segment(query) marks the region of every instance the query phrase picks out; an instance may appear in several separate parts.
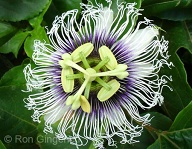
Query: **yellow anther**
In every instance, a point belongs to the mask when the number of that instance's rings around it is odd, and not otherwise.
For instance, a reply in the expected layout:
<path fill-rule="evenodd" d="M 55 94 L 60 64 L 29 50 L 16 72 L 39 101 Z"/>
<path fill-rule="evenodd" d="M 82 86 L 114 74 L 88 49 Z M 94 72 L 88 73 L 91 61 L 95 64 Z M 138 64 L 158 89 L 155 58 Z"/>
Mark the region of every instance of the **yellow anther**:
<path fill-rule="evenodd" d="M 120 74 L 116 76 L 118 77 L 116 78 L 123 79 L 125 78 L 130 74 L 126 71 L 127 69 L 128 68 L 126 64 L 118 64 L 115 70 L 120 72 Z"/>
<path fill-rule="evenodd" d="M 92 43 L 86 43 L 80 46 L 72 52 L 71 56 L 73 61 L 73 62 L 77 63 L 81 61 L 81 53 L 83 53 L 84 57 L 85 57 L 89 56 L 92 51 L 93 51 L 94 47 Z"/>
<path fill-rule="evenodd" d="M 116 68 L 114 69 L 120 71 L 124 71 L 129 67 L 125 64 L 118 64 Z"/>
<path fill-rule="evenodd" d="M 106 83 L 112 87 L 110 88 L 112 89 L 108 90 L 104 87 L 101 88 L 97 95 L 97 98 L 102 102 L 106 101 L 107 100 L 111 97 L 117 92 L 120 87 L 120 83 L 116 80 L 114 79 L 110 81 L 108 83 Z"/>
<path fill-rule="evenodd" d="M 70 67 L 66 65 L 64 61 L 65 60 L 60 60 L 59 63 L 60 66 L 65 69 L 68 68 Z"/>
<path fill-rule="evenodd" d="M 65 104 L 68 106 L 72 104 L 73 103 L 75 99 L 73 95 L 71 97 L 70 95 L 67 99 Z"/>
<path fill-rule="evenodd" d="M 104 65 L 110 70 L 114 70 L 117 66 L 117 61 L 115 57 L 111 51 L 107 46 L 103 46 L 99 48 L 99 52 L 101 60 L 104 60 L 107 56 L 109 59 L 109 61 Z"/>
<path fill-rule="evenodd" d="M 70 67 L 64 69 L 63 67 L 61 74 L 61 80 L 62 86 L 65 92 L 68 93 L 73 91 L 74 87 L 74 80 L 72 79 L 67 79 L 68 74 L 69 75 L 73 75 L 73 69 Z"/>
<path fill-rule="evenodd" d="M 66 53 L 62 55 L 62 59 L 65 60 L 72 60 L 72 58 L 70 54 L 68 53 Z"/>
<path fill-rule="evenodd" d="M 84 112 L 90 113 L 91 112 L 91 108 L 90 104 L 86 98 L 84 97 L 86 96 L 81 95 L 80 99 L 81 107 Z"/>
<path fill-rule="evenodd" d="M 70 54 L 66 53 L 62 55 L 62 59 L 64 59 L 59 61 L 59 65 L 63 68 L 70 68 L 68 67 L 70 66 L 66 65 L 66 61 L 71 60 L 72 60 L 72 58 Z"/>
<path fill-rule="evenodd" d="M 121 79 L 121 80 L 126 78 L 129 74 L 128 72 L 123 72 L 119 75 L 117 75 L 117 78 Z"/>
<path fill-rule="evenodd" d="M 74 110 L 78 109 L 81 105 L 80 99 L 78 98 L 79 99 L 76 98 L 72 104 L 71 108 Z M 75 97 L 74 96 L 74 98 L 75 98 Z"/>

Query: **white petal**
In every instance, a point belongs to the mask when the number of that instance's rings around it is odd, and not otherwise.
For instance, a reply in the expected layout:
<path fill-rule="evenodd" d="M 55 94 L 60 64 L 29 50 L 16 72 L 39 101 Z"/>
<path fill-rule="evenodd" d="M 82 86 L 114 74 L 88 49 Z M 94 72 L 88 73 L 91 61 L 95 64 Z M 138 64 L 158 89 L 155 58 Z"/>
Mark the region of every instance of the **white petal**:
<path fill-rule="evenodd" d="M 135 63 L 133 67 L 132 69 L 131 67 L 132 71 L 136 74 L 132 75 L 135 77 L 141 78 L 149 76 L 154 70 L 154 69 L 153 65 L 149 63 L 139 62 L 140 63 Z"/>
<path fill-rule="evenodd" d="M 105 7 L 102 13 L 100 14 L 102 15 L 104 20 L 103 20 L 102 24 L 103 22 L 103 26 L 105 26 L 110 27 L 113 21 L 113 11 L 110 9 Z"/>
<path fill-rule="evenodd" d="M 159 33 L 158 29 L 156 29 L 152 27 L 145 27 L 147 28 L 137 30 L 129 37 L 129 41 L 128 42 L 129 48 L 130 48 L 134 55 L 139 55 L 141 53 L 146 50 L 147 46 L 149 46 L 151 42 Z"/>
<path fill-rule="evenodd" d="M 110 30 L 111 26 L 113 22 L 113 11 L 109 8 L 106 7 L 102 9 L 100 13 L 100 15 L 97 19 L 97 21 L 95 25 L 95 30 L 100 31 L 104 30 L 102 29 L 107 29 L 108 33 Z M 108 34 L 107 32 L 106 34 Z"/>
<path fill-rule="evenodd" d="M 48 123 L 53 124 L 64 116 L 64 114 L 68 111 L 68 107 L 59 105 L 55 106 L 55 108 L 51 108 L 54 110 L 48 110 L 51 111 L 44 116 L 44 120 Z"/>

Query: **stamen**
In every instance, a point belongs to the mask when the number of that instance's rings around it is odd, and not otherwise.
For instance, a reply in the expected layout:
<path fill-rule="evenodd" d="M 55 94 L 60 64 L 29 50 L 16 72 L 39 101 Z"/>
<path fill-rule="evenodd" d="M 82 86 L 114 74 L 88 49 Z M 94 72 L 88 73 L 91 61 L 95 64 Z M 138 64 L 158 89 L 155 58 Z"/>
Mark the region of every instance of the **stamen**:
<path fill-rule="evenodd" d="M 110 85 L 111 89 L 110 90 L 106 90 L 106 88 L 104 87 L 101 88 L 97 95 L 97 98 L 102 102 L 106 101 L 107 100 L 111 97 L 119 90 L 120 86 L 120 83 L 116 80 L 114 79 L 110 81 L 106 84 Z"/>
<path fill-rule="evenodd" d="M 111 51 L 107 46 L 103 46 L 99 48 L 99 52 L 101 60 L 104 60 L 107 56 L 109 59 L 109 60 L 107 64 L 105 66 L 110 70 L 112 70 L 116 68 L 118 63 L 117 62 L 116 58 L 115 57 Z"/>
<path fill-rule="evenodd" d="M 107 90 L 109 91 L 111 88 L 111 86 L 106 83 L 106 82 L 101 79 L 101 78 L 98 77 L 94 80 L 97 82 Z"/>
<path fill-rule="evenodd" d="M 71 56 L 73 61 L 73 62 L 77 63 L 81 61 L 81 57 L 80 54 L 82 51 L 85 57 L 89 56 L 92 51 L 93 51 L 94 47 L 92 43 L 86 43 L 80 46 L 72 52 Z"/>
<path fill-rule="evenodd" d="M 122 64 L 118 64 L 114 70 L 103 72 L 99 72 L 95 74 L 92 74 L 91 77 L 96 76 L 94 77 L 109 76 L 115 76 L 119 78 L 119 79 L 123 79 L 127 77 L 129 75 L 127 71 L 126 72 L 127 66 L 128 65 Z"/>
<path fill-rule="evenodd" d="M 89 81 L 89 79 L 86 79 L 83 83 L 82 85 L 78 91 L 74 96 L 79 97 L 80 97 L 80 94 L 81 96 L 85 88 Z"/>
<path fill-rule="evenodd" d="M 66 53 L 65 52 L 62 56 L 62 59 L 65 60 L 72 60 L 72 58 L 70 54 Z"/>
<path fill-rule="evenodd" d="M 73 69 L 69 67 L 67 68 L 63 68 L 61 74 L 61 80 L 62 86 L 65 92 L 68 93 L 73 91 L 74 87 L 74 80 L 67 79 L 68 74 L 69 75 L 73 75 Z"/>
<path fill-rule="evenodd" d="M 58 62 L 60 66 L 64 69 L 66 69 L 70 67 L 66 65 L 65 64 L 64 60 L 61 60 Z"/>
<path fill-rule="evenodd" d="M 80 57 L 82 61 L 84 66 L 86 69 L 89 68 L 90 68 L 90 66 L 86 58 L 87 57 L 85 57 L 83 52 L 78 53 L 80 54 Z"/>
<path fill-rule="evenodd" d="M 119 75 L 117 75 L 117 79 L 118 78 L 122 80 L 126 78 L 129 74 L 128 72 L 124 72 Z"/>
<path fill-rule="evenodd" d="M 79 100 L 75 99 L 71 107 L 74 111 L 75 110 L 78 109 L 81 105 L 80 100 L 78 99 Z M 75 98 L 75 97 L 74 96 L 74 98 Z"/>
<path fill-rule="evenodd" d="M 73 103 L 75 99 L 73 95 L 72 95 L 68 97 L 65 104 L 68 106 L 72 104 Z"/>
<path fill-rule="evenodd" d="M 71 67 L 76 69 L 77 70 L 78 70 L 83 73 L 88 75 L 87 71 L 83 68 L 72 61 L 71 60 L 67 60 L 63 62 L 65 63 L 64 64 Z"/>
<path fill-rule="evenodd" d="M 68 105 L 72 104 L 71 108 L 74 110 L 78 109 L 81 105 L 80 98 L 81 97 L 84 90 L 89 81 L 89 79 L 86 79 L 78 91 L 74 96 L 69 96 L 66 102 L 66 104 L 70 104 Z M 68 101 L 69 100 L 71 101 Z"/>
<path fill-rule="evenodd" d="M 90 104 L 86 98 L 84 98 L 86 97 L 81 95 L 80 99 L 81 107 L 84 112 L 90 113 L 91 112 L 91 108 Z"/>
<path fill-rule="evenodd" d="M 100 69 L 110 61 L 109 57 L 108 56 L 106 57 L 98 64 L 93 68 L 97 71 L 99 71 L 99 69 Z"/>
<path fill-rule="evenodd" d="M 81 73 L 79 74 L 74 74 L 68 75 L 65 77 L 69 80 L 72 80 L 82 78 L 85 76 Z"/>
<path fill-rule="evenodd" d="M 62 55 L 62 59 L 64 59 L 59 61 L 59 65 L 63 68 L 68 68 L 70 67 L 66 65 L 65 62 L 67 60 L 72 60 L 72 58 L 70 54 L 66 53 Z"/>
<path fill-rule="evenodd" d="M 84 95 L 86 99 L 89 99 L 89 95 L 91 87 L 92 82 L 89 82 L 86 87 L 84 93 Z"/>

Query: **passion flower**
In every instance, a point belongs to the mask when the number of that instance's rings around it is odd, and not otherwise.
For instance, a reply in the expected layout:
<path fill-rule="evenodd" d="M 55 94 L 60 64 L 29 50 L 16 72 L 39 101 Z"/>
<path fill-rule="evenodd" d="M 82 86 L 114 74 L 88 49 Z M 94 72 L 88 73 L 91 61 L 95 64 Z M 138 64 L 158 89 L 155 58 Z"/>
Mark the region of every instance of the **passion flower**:
<path fill-rule="evenodd" d="M 86 144 L 88 140 L 93 140 L 95 147 L 102 148 L 106 138 L 108 145 L 113 146 L 115 145 L 114 135 L 122 139 L 121 143 L 132 143 L 136 142 L 135 138 L 140 136 L 144 125 L 148 124 L 151 118 L 149 113 L 140 117 L 139 109 L 149 109 L 158 104 L 161 105 L 164 99 L 161 94 L 169 79 L 166 75 L 161 76 L 158 74 L 162 66 L 166 66 L 170 67 L 173 64 L 167 62 L 169 57 L 168 52 L 168 41 L 164 40 L 164 37 L 159 37 L 159 28 L 154 25 L 146 18 L 135 25 L 136 19 L 140 14 L 139 9 L 135 8 L 135 3 L 125 3 L 117 4 L 118 12 L 116 15 L 111 8 L 111 1 L 107 0 L 109 6 L 105 7 L 101 4 L 93 6 L 91 2 L 87 4 L 81 4 L 83 10 L 81 15 L 81 19 L 77 22 L 77 10 L 70 10 L 56 17 L 52 27 L 47 33 L 49 37 L 51 44 L 44 43 L 37 40 L 33 43 L 35 48 L 33 55 L 33 60 L 36 64 L 36 68 L 31 68 L 30 64 L 25 67 L 24 72 L 27 83 L 27 89 L 30 91 L 40 89 L 40 93 L 33 94 L 24 100 L 28 109 L 34 111 L 32 117 L 34 121 L 40 122 L 40 117 L 44 115 L 45 123 L 44 133 L 54 133 L 60 140 L 69 140 L 73 145 L 80 146 Z M 53 132 L 52 125 L 58 123 L 57 132 Z"/>

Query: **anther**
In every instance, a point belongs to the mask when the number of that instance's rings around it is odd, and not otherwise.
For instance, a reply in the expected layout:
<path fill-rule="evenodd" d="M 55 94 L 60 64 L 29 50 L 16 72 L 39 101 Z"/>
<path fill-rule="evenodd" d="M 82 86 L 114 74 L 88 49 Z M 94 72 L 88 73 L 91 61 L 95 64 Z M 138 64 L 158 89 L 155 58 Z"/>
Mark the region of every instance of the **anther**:
<path fill-rule="evenodd" d="M 97 82 L 107 90 L 109 91 L 111 88 L 112 87 L 100 78 L 98 77 L 94 80 Z"/>
<path fill-rule="evenodd" d="M 98 70 L 100 69 L 110 61 L 109 57 L 108 56 L 106 57 L 100 62 L 99 61 L 99 65 L 98 63 L 94 68 L 96 71 L 100 71 Z"/>
<path fill-rule="evenodd" d="M 85 76 L 81 73 L 79 74 L 71 74 L 66 76 L 66 79 L 71 80 L 82 78 Z"/>
<path fill-rule="evenodd" d="M 90 68 L 90 66 L 83 52 L 78 53 L 80 54 L 81 62 L 82 60 L 84 67 L 87 68 L 85 69 Z"/>
<path fill-rule="evenodd" d="M 73 69 L 70 67 L 64 69 L 63 67 L 61 74 L 61 80 L 62 86 L 65 92 L 68 93 L 73 91 L 74 87 L 74 80 L 67 79 L 68 74 L 69 75 L 73 75 Z"/>
<path fill-rule="evenodd" d="M 97 95 L 97 98 L 102 102 L 106 101 L 107 100 L 111 97 L 119 90 L 120 86 L 120 84 L 117 80 L 113 79 L 114 80 L 109 81 L 107 84 L 111 86 L 111 89 L 110 90 L 106 90 L 106 88 L 104 87 L 101 88 Z"/>
<path fill-rule="evenodd" d="M 90 113 L 91 112 L 91 108 L 90 104 L 86 98 L 84 98 L 86 97 L 81 95 L 80 99 L 81 107 L 84 112 Z"/>
<path fill-rule="evenodd" d="M 92 51 L 93 51 L 94 47 L 92 43 L 86 43 L 80 46 L 72 52 L 71 56 L 73 61 L 73 62 L 77 63 L 81 61 L 82 60 L 81 57 L 80 53 L 83 52 L 84 57 L 85 57 L 89 56 Z"/>
<path fill-rule="evenodd" d="M 109 61 L 104 65 L 110 70 L 112 70 L 116 68 L 117 66 L 117 61 L 115 57 L 111 51 L 107 46 L 103 46 L 99 48 L 99 52 L 101 60 L 104 60 L 107 56 L 109 59 Z"/>

